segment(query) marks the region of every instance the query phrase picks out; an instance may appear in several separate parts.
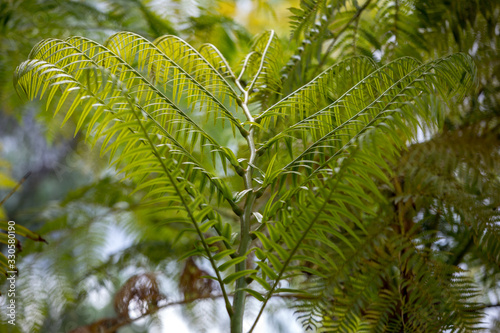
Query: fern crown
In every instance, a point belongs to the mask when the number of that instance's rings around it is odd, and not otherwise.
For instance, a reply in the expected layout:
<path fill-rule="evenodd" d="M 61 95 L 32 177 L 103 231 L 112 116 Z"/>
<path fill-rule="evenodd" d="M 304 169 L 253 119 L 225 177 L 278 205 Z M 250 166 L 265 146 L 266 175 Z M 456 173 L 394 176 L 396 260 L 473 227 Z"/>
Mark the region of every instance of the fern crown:
<path fill-rule="evenodd" d="M 390 165 L 413 137 L 418 126 L 437 126 L 436 109 L 428 101 L 427 96 L 438 96 L 445 102 L 462 97 L 475 82 L 475 66 L 468 55 L 456 54 L 426 63 L 408 57 L 400 58 L 380 67 L 367 57 L 354 57 L 336 63 L 318 75 L 311 81 L 289 93 L 283 93 L 291 84 L 283 74 L 286 70 L 282 55 L 282 43 L 271 30 L 255 39 L 250 53 L 240 63 L 240 71 L 233 70 L 226 59 L 213 45 L 206 44 L 197 49 L 175 36 L 164 36 L 152 42 L 133 33 L 123 32 L 111 36 L 103 45 L 82 37 L 74 37 L 63 40 L 51 39 L 40 42 L 15 72 L 15 86 L 30 99 L 46 98 L 48 107 L 65 122 L 72 121 L 76 131 L 84 130 L 87 140 L 100 145 L 102 154 L 109 154 L 110 161 L 125 178 L 137 184 L 136 192 L 143 194 L 143 203 L 167 222 L 186 224 L 185 232 L 196 235 L 197 243 L 185 257 L 196 255 L 206 258 L 213 270 L 211 276 L 220 286 L 228 313 L 231 317 L 248 293 L 262 304 L 253 329 L 271 297 L 277 294 L 298 293 L 303 291 L 282 286 L 304 272 L 327 280 L 330 274 L 324 263 L 341 272 L 351 256 L 362 246 L 362 240 L 375 232 L 367 222 L 376 217 L 377 200 L 385 201 L 380 183 L 391 185 L 392 172 Z M 339 313 L 337 324 L 340 330 L 354 323 Z M 221 216 L 220 208 L 227 208 L 238 223 Z M 230 300 L 231 289 L 235 291 L 234 300 Z M 297 22 L 298 33 L 303 29 Z M 346 278 L 346 283 L 356 283 Z"/>

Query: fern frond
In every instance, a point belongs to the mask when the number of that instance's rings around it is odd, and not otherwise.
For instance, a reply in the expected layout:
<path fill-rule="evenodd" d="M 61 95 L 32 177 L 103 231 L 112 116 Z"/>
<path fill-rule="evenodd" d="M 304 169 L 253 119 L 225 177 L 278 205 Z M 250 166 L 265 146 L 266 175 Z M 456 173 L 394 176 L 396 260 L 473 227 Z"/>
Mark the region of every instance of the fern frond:
<path fill-rule="evenodd" d="M 354 55 L 363 55 L 371 57 L 371 54 L 355 53 L 343 53 L 334 48 L 338 40 L 345 39 L 344 35 L 347 34 L 353 30 L 357 30 L 358 23 L 362 14 L 366 11 L 372 0 L 366 0 L 361 6 L 355 1 L 332 1 L 326 6 L 319 6 L 314 24 L 308 24 L 306 25 L 300 47 L 297 48 L 294 54 L 282 70 L 284 92 L 288 93 L 303 85 L 323 70 L 325 65 L 331 64 L 330 56 L 334 57 L 335 62 L 346 59 Z M 355 49 L 356 43 L 354 38 L 350 43 Z M 310 65 L 318 63 L 313 67 Z M 329 42 L 328 46 L 325 44 Z"/>
<path fill-rule="evenodd" d="M 110 50 L 122 58 L 130 65 L 137 63 L 139 71 L 145 71 L 152 81 L 164 85 L 164 90 L 171 92 L 171 100 L 179 104 L 182 99 L 192 110 L 196 107 L 198 111 L 205 112 L 213 117 L 215 123 L 220 121 L 224 127 L 224 119 L 228 119 L 232 126 L 238 129 L 242 134 L 246 132 L 232 113 L 229 107 L 236 104 L 234 91 L 228 83 L 193 48 L 180 39 L 174 36 L 166 36 L 158 38 L 153 44 L 144 38 L 135 34 L 122 32 L 112 36 L 107 40 L 106 45 Z M 224 101 L 218 98 L 228 98 L 228 106 L 224 105 Z"/>
<path fill-rule="evenodd" d="M 204 131 L 198 123 L 136 70 L 110 51 L 97 43 L 80 37 L 74 37 L 66 41 L 47 41 L 41 44 L 33 50 L 32 57 L 53 61 L 58 66 L 69 71 L 79 81 L 75 82 L 96 92 L 98 100 L 94 100 L 91 95 L 80 95 L 81 100 L 88 100 L 77 122 L 77 130 L 82 126 L 93 107 L 98 107 L 88 125 L 87 136 L 94 131 L 93 127 L 103 115 L 99 110 L 105 107 L 109 109 L 127 107 L 123 102 L 116 101 L 119 97 L 113 89 L 118 80 L 122 82 L 127 91 L 141 107 L 142 111 L 151 118 L 158 134 L 166 137 L 176 148 L 175 153 L 194 165 L 193 178 L 187 177 L 192 181 L 199 175 L 198 170 L 204 175 L 208 177 L 211 183 L 218 188 L 220 194 L 230 200 L 231 196 L 222 183 L 210 171 L 210 165 L 215 165 L 217 155 L 224 169 L 229 158 L 236 167 L 236 171 L 240 172 L 241 168 L 233 153 L 219 144 L 209 134 Z M 201 148 L 201 154 L 207 146 L 210 150 L 210 164 L 201 164 L 193 157 L 194 145 L 199 141 Z M 96 130 L 99 135 L 114 116 L 108 113 L 106 122 L 101 122 Z M 70 117 L 80 101 L 76 97 L 67 114 L 66 119 Z M 55 94 L 57 86 L 50 86 L 48 105 Z M 107 148 L 114 155 L 119 146 L 119 142 Z M 42 95 L 48 87 L 49 81 L 46 77 Z M 63 102 L 61 99 L 55 112 L 57 113 Z M 44 57 L 49 51 L 52 56 Z M 112 135 L 104 142 L 106 143 L 111 139 Z M 62 58 L 57 60 L 53 58 L 58 56 Z M 123 133 L 124 140 L 128 137 Z"/>
<path fill-rule="evenodd" d="M 231 80 L 236 80 L 236 77 L 225 58 L 222 54 L 214 45 L 210 44 L 203 44 L 200 48 L 199 52 L 202 57 L 215 69 L 225 78 Z"/>
<path fill-rule="evenodd" d="M 282 156 L 281 165 L 275 166 L 283 171 L 268 179 L 269 184 L 273 184 L 280 176 L 288 173 L 305 172 L 309 178 L 316 174 L 331 161 L 337 158 L 336 154 L 352 143 L 354 139 L 384 121 L 411 122 L 414 129 L 421 117 L 428 119 L 424 109 L 420 115 L 414 114 L 411 101 L 417 96 L 437 90 L 444 99 L 449 99 L 454 94 L 461 96 L 475 80 L 475 68 L 469 57 L 458 53 L 445 59 L 422 65 L 410 58 L 402 58 L 378 69 L 364 78 L 329 105 L 320 110 L 314 109 L 295 117 L 288 123 L 288 113 L 280 113 L 264 112 L 259 118 L 263 124 L 267 124 L 271 117 L 282 119 L 287 128 L 263 144 L 264 149 L 274 146 L 278 154 L 285 143 L 301 141 L 301 145 L 306 146 L 306 149 L 298 153 L 288 149 L 288 156 Z M 288 159 L 292 160 L 286 164 L 282 163 Z M 398 114 L 407 118 L 403 121 Z M 456 71 L 457 67 L 465 70 Z M 409 131 L 407 135 L 411 138 Z M 274 108 L 279 107 L 279 103 Z"/>
<path fill-rule="evenodd" d="M 33 58 L 20 65 L 17 71 L 16 82 L 31 98 L 49 93 L 49 98 L 53 98 L 58 88 L 64 90 L 55 111 L 66 110 L 65 119 L 69 119 L 76 108 L 83 104 L 81 117 L 78 121 L 81 127 L 83 120 L 91 111 L 95 113 L 86 131 L 96 131 L 96 137 L 103 137 L 103 151 L 110 150 L 112 156 L 119 150 L 120 154 L 115 163 L 127 177 L 137 180 L 141 185 L 137 190 L 148 189 L 146 197 L 151 205 L 174 206 L 183 211 L 185 221 L 189 221 L 200 238 L 204 252 L 213 266 L 217 278 L 223 287 L 222 277 L 214 257 L 217 249 L 209 246 L 217 241 L 232 242 L 222 237 L 207 239 L 202 232 L 215 224 L 207 217 L 216 214 L 212 207 L 207 205 L 193 183 L 199 176 L 207 177 L 217 191 L 219 196 L 226 198 L 234 209 L 239 209 L 232 201 L 232 196 L 224 182 L 208 171 L 206 166 L 199 163 L 185 146 L 189 141 L 196 142 L 196 136 L 200 136 L 210 142 L 216 142 L 204 133 L 192 119 L 134 68 L 108 49 L 96 43 L 79 38 L 74 38 L 67 41 L 50 40 L 39 45 L 32 54 Z M 140 68 L 144 69 L 146 58 L 131 59 L 131 54 L 124 53 L 132 65 L 136 59 Z M 228 150 L 212 151 L 212 155 L 219 154 L 223 156 L 228 154 Z M 218 231 L 224 229 L 222 224 L 216 221 Z M 86 52 L 81 52 L 78 47 L 84 48 Z M 100 66 L 106 62 L 107 68 Z M 151 66 L 158 62 L 151 61 Z"/>
<path fill-rule="evenodd" d="M 254 277 L 267 292 L 260 314 L 282 279 L 289 279 L 302 271 L 307 271 L 316 276 L 325 276 L 315 258 L 327 258 L 329 253 L 334 253 L 342 260 L 346 260 L 344 253 L 346 248 L 355 249 L 362 238 L 357 233 L 366 234 L 366 225 L 362 222 L 369 216 L 373 216 L 377 208 L 384 200 L 376 183 L 389 183 L 390 176 L 393 172 L 387 161 L 394 163 L 399 150 L 412 135 L 421 119 L 432 121 L 426 109 L 415 110 L 411 100 L 423 93 L 430 93 L 439 88 L 444 99 L 449 99 L 454 94 L 463 94 L 463 85 L 470 86 L 474 80 L 474 66 L 465 55 L 457 55 L 443 61 L 423 65 L 412 59 L 402 59 L 374 71 L 340 96 L 330 105 L 317 112 L 313 111 L 311 116 L 303 115 L 296 125 L 288 127 L 310 132 L 322 127 L 331 129 L 332 141 L 325 140 L 330 134 L 326 134 L 310 146 L 318 151 L 313 153 L 308 147 L 297 159 L 284 167 L 279 166 L 269 179 L 263 186 L 273 184 L 275 194 L 271 203 L 265 206 L 263 218 L 269 236 L 259 231 L 255 234 L 264 246 L 265 251 L 256 250 L 257 257 L 265 261 L 259 265 L 262 275 Z M 350 309 L 346 327 L 342 326 L 341 331 L 361 329 L 361 317 Z M 299 255 L 305 245 L 324 251 Z M 286 128 L 282 140 L 306 138 L 294 135 Z M 435 71 L 448 78 L 445 83 L 433 81 Z M 450 67 L 455 61 L 462 65 L 465 61 L 464 72 L 454 70 Z M 392 142 L 383 146 L 377 143 L 382 133 Z M 337 106 L 327 117 L 318 119 L 320 115 L 333 105 Z M 305 263 L 319 268 L 313 270 L 304 268 Z M 275 117 L 285 117 L 286 113 L 275 113 Z M 339 119 L 338 125 L 329 123 L 332 119 Z M 345 119 L 341 119 L 344 109 L 348 110 Z M 336 263 L 329 261 L 327 266 L 336 267 Z M 369 198 L 377 198 L 381 203 L 377 204 Z M 286 191 L 287 183 L 291 185 L 291 189 Z M 271 266 L 271 271 L 265 268 Z M 351 171 L 344 171 L 346 167 Z"/>
<path fill-rule="evenodd" d="M 332 32 L 336 38 L 329 43 L 328 52 L 323 55 L 323 59 L 330 55 L 338 55 L 342 58 L 347 58 L 360 55 L 373 58 L 373 50 L 378 48 L 380 45 L 377 39 L 368 39 L 368 43 L 367 42 L 366 34 L 374 34 L 373 29 L 370 25 L 369 29 L 366 21 L 371 22 L 371 19 L 366 19 L 366 15 L 360 15 L 358 9 L 352 8 L 338 13 L 335 20 L 331 25 Z M 369 43 L 373 41 L 375 43 Z"/>
<path fill-rule="evenodd" d="M 338 169 L 329 173 L 326 177 L 297 192 L 292 199 L 274 203 L 269 209 L 272 213 L 263 215 L 267 219 L 266 228 L 269 236 L 261 232 L 254 232 L 264 246 L 264 250 L 256 250 L 256 256 L 263 261 L 259 266 L 262 270 L 261 275 L 254 277 L 267 291 L 260 313 L 274 292 L 280 291 L 279 286 L 282 280 L 289 279 L 304 272 L 320 277 L 325 277 L 327 267 L 337 268 L 338 261 L 326 259 L 334 253 L 336 257 L 346 260 L 345 254 L 346 248 L 355 250 L 362 237 L 366 235 L 366 229 L 359 217 L 374 215 L 374 203 L 367 199 L 379 196 L 377 188 L 369 185 L 360 186 L 360 184 L 373 183 L 375 179 L 383 180 L 377 170 L 385 164 L 381 156 L 370 152 L 368 158 L 366 150 L 351 149 Z M 350 212 L 346 207 L 351 205 L 363 212 L 358 216 Z M 271 275 L 265 266 L 278 273 Z M 281 203 L 286 205 L 283 210 L 275 207 L 281 207 Z M 321 265 L 321 261 L 327 261 L 329 265 Z"/>
<path fill-rule="evenodd" d="M 361 57 L 355 57 L 340 62 L 327 69 L 311 81 L 287 96 L 258 115 L 257 119 L 264 127 L 273 127 L 277 126 L 278 120 L 282 118 L 289 118 L 285 123 L 296 123 L 310 115 L 316 110 L 325 108 L 376 69 L 375 63 L 367 58 Z"/>
<path fill-rule="evenodd" d="M 214 64 L 201 55 L 201 51 L 199 52 L 190 45 L 178 37 L 169 35 L 161 37 L 154 41 L 154 44 L 168 57 L 200 84 L 201 89 L 206 89 L 207 95 L 220 101 L 218 105 L 223 113 L 231 119 L 234 119 L 229 109 L 223 109 L 224 103 L 228 103 L 228 107 L 236 106 L 238 103 L 237 94 L 233 88 L 226 80 L 223 74 L 232 73 L 230 68 L 225 60 L 218 50 L 213 45 L 204 47 L 203 50 L 211 49 L 210 53 L 203 52 L 213 61 L 216 54 L 219 62 Z M 218 70 L 223 68 L 222 75 Z"/>
<path fill-rule="evenodd" d="M 281 45 L 273 30 L 257 37 L 237 78 L 220 52 L 212 45 L 203 45 L 200 52 L 178 37 L 165 35 L 153 42 L 129 32 L 116 33 L 103 45 L 81 37 L 44 41 L 34 48 L 29 59 L 17 68 L 15 86 L 31 99 L 47 97 L 47 106 L 64 118 L 63 123 L 75 118 L 76 130 L 85 129 L 88 138 L 101 145 L 101 154 L 108 154 L 119 173 L 133 182 L 149 212 L 177 225 L 187 225 L 179 234 L 193 233 L 197 240 L 192 251 L 186 251 L 181 259 L 198 254 L 208 260 L 213 271 L 208 273 L 220 286 L 233 331 L 241 331 L 245 298 L 249 294 L 261 303 L 252 331 L 272 296 L 299 293 L 304 277 L 313 276 L 321 287 L 301 309 L 304 322 L 325 331 L 434 331 L 439 328 L 474 330 L 478 325 L 479 311 L 474 300 L 478 295 L 469 278 L 449 262 L 454 256 L 435 257 L 433 250 L 437 229 L 421 235 L 414 230 L 425 227 L 411 218 L 419 203 L 408 196 L 397 166 L 419 128 L 426 131 L 443 126 L 444 103 L 459 100 L 475 82 L 476 70 L 470 57 L 461 53 L 424 64 L 413 58 L 400 58 L 379 68 L 370 57 L 356 57 L 342 60 L 279 101 L 280 95 L 294 85 L 282 85 L 290 80 L 283 71 Z M 369 36 L 360 13 L 377 7 L 367 0 L 360 7 L 357 1 L 326 1 L 307 1 L 299 14 L 306 18 L 295 31 L 322 35 L 311 48 L 302 48 L 309 56 L 293 64 L 296 73 L 315 56 L 321 68 L 329 54 L 342 49 L 349 40 Z M 470 219 L 487 206 L 478 200 L 492 196 L 494 186 L 475 186 L 473 173 L 455 166 L 451 172 L 457 181 L 441 188 L 440 196 L 432 198 L 448 214 Z M 484 235 L 490 231 L 498 232 L 494 213 L 477 223 L 468 223 L 469 235 L 486 244 L 482 251 L 490 249 L 498 253 L 498 233 Z M 477 211 L 454 209 L 460 201 L 444 198 L 447 190 L 469 187 L 486 191 L 478 199 Z M 240 216 L 239 242 L 214 205 L 230 205 L 236 219 Z M 233 132 L 229 140 L 236 144 L 247 143 L 240 156 L 221 143 L 217 131 L 228 129 Z M 221 178 L 229 166 L 242 178 L 244 187 L 232 195 L 233 186 Z M 228 285 L 235 286 L 234 304 L 229 303 Z M 370 44 L 354 46 L 370 56 Z M 393 3 L 383 2 L 387 9 L 381 16 L 392 14 Z M 333 39 L 325 54 L 322 42 Z M 404 28 L 396 19 L 394 29 Z M 421 186 L 433 183 L 427 177 Z"/>

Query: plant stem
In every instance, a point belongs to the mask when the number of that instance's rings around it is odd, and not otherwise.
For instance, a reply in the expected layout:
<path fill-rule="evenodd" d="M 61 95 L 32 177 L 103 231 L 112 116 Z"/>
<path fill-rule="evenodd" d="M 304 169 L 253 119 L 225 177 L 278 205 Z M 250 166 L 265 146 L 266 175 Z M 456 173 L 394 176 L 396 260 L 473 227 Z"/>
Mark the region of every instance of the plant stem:
<path fill-rule="evenodd" d="M 246 288 L 247 284 L 245 277 L 241 277 L 236 282 L 236 288 L 233 303 L 233 315 L 231 318 L 231 333 L 242 333 L 243 329 L 243 321 L 245 305 L 246 292 L 242 289 Z M 250 218 L 252 213 L 253 205 L 255 201 L 255 192 L 250 192 L 247 197 L 245 204 L 245 210 L 243 215 L 241 218 L 241 238 L 239 251 L 239 255 L 242 256 L 246 255 L 250 242 Z M 246 269 L 246 260 L 236 265 L 236 273 Z"/>
<path fill-rule="evenodd" d="M 233 302 L 233 315 L 231 319 L 231 333 L 241 333 L 243 329 L 243 318 L 244 314 L 246 293 L 243 289 L 247 287 L 247 283 L 244 276 L 237 280 L 235 295 Z M 255 192 L 253 190 L 248 193 L 246 198 L 244 212 L 241 218 L 240 241 L 239 256 L 245 256 L 250 243 L 250 221 L 256 196 Z M 256 155 L 255 145 L 253 139 L 254 129 L 252 125 L 247 139 L 251 155 L 248 163 L 248 167 L 245 173 L 245 185 L 247 189 L 252 189 L 252 166 L 255 161 Z M 246 269 L 246 260 L 236 265 L 236 273 Z"/>
<path fill-rule="evenodd" d="M 253 187 L 252 177 L 254 164 L 257 157 L 254 139 L 254 125 L 250 125 L 249 135 L 246 138 L 250 152 L 250 156 L 247 169 L 245 171 L 244 178 L 245 188 L 250 190 L 247 195 L 244 208 L 244 212 L 240 219 L 240 245 L 238 253 L 239 256 L 245 256 L 247 252 L 251 240 L 250 235 L 250 220 L 252 215 L 253 207 L 256 197 Z M 246 288 L 247 284 L 244 276 L 236 280 L 236 286 L 235 295 L 233 301 L 233 314 L 230 318 L 231 322 L 231 333 L 242 333 L 243 329 L 243 321 L 245 305 L 246 292 L 242 289 Z M 244 97 L 241 106 L 249 122 L 255 121 L 248 108 L 249 94 L 250 89 L 246 90 L 243 88 L 239 80 L 241 76 L 235 81 L 237 86 L 243 93 Z M 236 273 L 246 270 L 246 260 L 237 264 L 235 268 Z"/>

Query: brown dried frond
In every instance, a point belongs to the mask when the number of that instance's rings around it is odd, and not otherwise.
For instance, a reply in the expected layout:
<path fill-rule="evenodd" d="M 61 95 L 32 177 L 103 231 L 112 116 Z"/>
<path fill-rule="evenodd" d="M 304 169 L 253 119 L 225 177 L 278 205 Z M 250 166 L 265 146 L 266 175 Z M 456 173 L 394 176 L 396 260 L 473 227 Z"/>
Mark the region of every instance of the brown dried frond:
<path fill-rule="evenodd" d="M 135 275 L 128 279 L 116 294 L 114 300 L 114 307 L 117 317 L 115 318 L 105 318 L 88 325 L 80 327 L 69 332 L 72 333 L 115 333 L 118 328 L 134 320 L 135 319 L 130 317 L 130 312 L 135 312 L 138 317 L 154 313 L 162 305 L 161 302 L 166 300 L 166 296 L 160 292 L 158 282 L 154 273 L 144 273 Z"/>
<path fill-rule="evenodd" d="M 194 261 L 192 257 L 186 260 L 185 266 L 181 274 L 179 283 L 179 287 L 183 294 L 185 299 L 192 299 L 200 297 L 207 297 L 217 288 L 215 281 L 207 278 L 202 278 L 202 276 L 207 276 L 210 274 L 204 270 L 199 268 Z"/>
<path fill-rule="evenodd" d="M 115 295 L 114 304 L 115 311 L 120 319 L 130 319 L 130 312 L 135 312 L 142 316 L 154 312 L 158 307 L 160 302 L 166 300 L 166 296 L 160 292 L 158 282 L 155 274 L 151 273 L 145 273 L 131 276 Z"/>

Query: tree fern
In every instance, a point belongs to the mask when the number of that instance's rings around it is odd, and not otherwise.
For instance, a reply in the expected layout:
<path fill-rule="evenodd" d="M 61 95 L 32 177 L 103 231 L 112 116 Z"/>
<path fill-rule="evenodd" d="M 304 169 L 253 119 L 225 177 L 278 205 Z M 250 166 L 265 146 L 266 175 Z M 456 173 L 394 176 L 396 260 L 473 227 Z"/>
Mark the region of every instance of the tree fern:
<path fill-rule="evenodd" d="M 284 97 L 281 74 L 280 41 L 272 30 L 257 38 L 250 54 L 242 60 L 242 68 L 237 77 L 221 53 L 213 45 L 204 45 L 198 50 L 178 37 L 164 35 L 153 42 L 132 33 L 117 33 L 102 44 L 80 37 L 59 40 L 51 39 L 39 43 L 15 73 L 15 85 L 31 99 L 47 97 L 47 108 L 64 114 L 63 123 L 73 119 L 77 131 L 83 129 L 94 144 L 100 144 L 102 153 L 109 153 L 111 162 L 125 178 L 134 180 L 145 204 L 151 207 L 151 212 L 162 213 L 165 221 L 186 224 L 186 232 L 194 232 L 199 240 L 184 257 L 203 256 L 211 266 L 210 277 L 218 283 L 230 318 L 232 332 L 242 332 L 246 294 L 254 297 L 262 304 L 250 330 L 254 329 L 269 300 L 274 296 L 301 292 L 294 285 L 304 273 L 353 287 L 356 295 L 342 299 L 334 287 L 332 297 L 343 304 L 358 304 L 359 310 L 345 313 L 345 320 L 335 315 L 333 326 L 352 329 L 366 325 L 399 325 L 401 320 L 384 320 L 396 311 L 380 312 L 382 306 L 394 303 L 396 295 L 387 290 L 379 298 L 367 321 L 363 319 L 357 297 L 364 299 L 376 294 L 385 277 L 394 278 L 394 272 L 357 267 L 352 277 L 340 263 L 361 262 L 355 249 L 370 237 L 370 221 L 374 221 L 381 206 L 386 205 L 382 187 L 393 189 L 395 176 L 392 167 L 422 121 L 432 123 L 439 120 L 438 111 L 415 101 L 424 96 L 437 96 L 445 100 L 462 97 L 475 81 L 475 66 L 468 56 L 457 54 L 426 63 L 404 57 L 379 67 L 368 58 L 360 57 L 338 62 L 305 85 Z M 386 239 L 399 241 L 389 253 L 402 253 L 409 247 L 406 261 L 394 264 L 414 267 L 397 276 L 401 285 L 406 283 L 404 274 L 420 274 L 403 304 L 408 314 L 423 301 L 428 272 L 420 270 L 423 256 L 402 227 L 400 239 L 390 233 Z M 235 151 L 217 141 L 215 133 L 229 127 L 241 148 Z M 221 217 L 217 207 L 229 208 L 241 224 L 235 225 Z M 450 286 L 447 302 L 462 302 Z M 424 319 L 410 321 L 419 329 Z M 238 185 L 229 182 L 230 177 L 239 177 Z M 461 325 L 458 319 L 442 325 Z M 283 281 L 290 282 L 290 288 L 283 288 Z M 330 324 L 325 315 L 325 328 Z"/>

